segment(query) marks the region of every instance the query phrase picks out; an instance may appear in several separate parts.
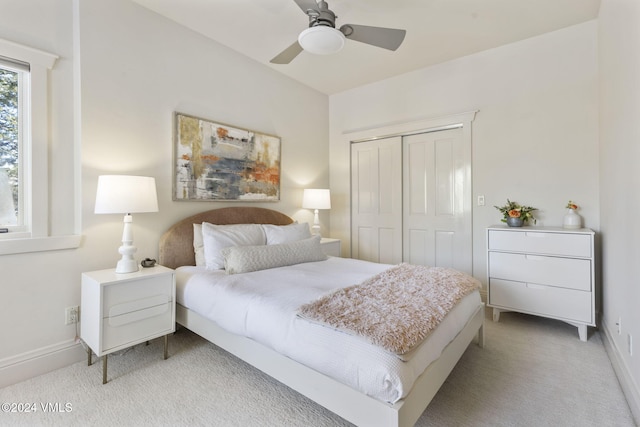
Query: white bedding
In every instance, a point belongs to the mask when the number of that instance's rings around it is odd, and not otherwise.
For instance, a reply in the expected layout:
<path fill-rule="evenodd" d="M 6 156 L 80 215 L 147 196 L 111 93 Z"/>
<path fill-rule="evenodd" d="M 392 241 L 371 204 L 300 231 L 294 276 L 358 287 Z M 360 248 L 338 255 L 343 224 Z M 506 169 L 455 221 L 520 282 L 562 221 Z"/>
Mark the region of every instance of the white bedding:
<path fill-rule="evenodd" d="M 177 269 L 177 302 L 216 323 L 227 331 L 251 338 L 301 363 L 381 401 L 394 403 L 407 395 L 416 379 L 465 325 L 482 301 L 478 291 L 468 295 L 449 313 L 438 327 L 406 362 L 384 349 L 369 344 L 364 339 L 309 322 L 295 315 L 300 306 L 338 288 L 360 283 L 365 279 L 391 266 L 344 258 L 331 257 L 325 261 L 313 262 L 228 276 L 223 270 L 212 271 L 201 267 L 181 267 Z"/>

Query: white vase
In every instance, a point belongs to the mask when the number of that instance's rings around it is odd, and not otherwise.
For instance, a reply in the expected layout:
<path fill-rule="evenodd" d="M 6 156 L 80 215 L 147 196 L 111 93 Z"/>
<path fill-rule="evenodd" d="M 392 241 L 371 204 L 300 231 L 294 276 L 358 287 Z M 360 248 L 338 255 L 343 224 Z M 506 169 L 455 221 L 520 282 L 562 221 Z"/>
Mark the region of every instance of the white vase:
<path fill-rule="evenodd" d="M 563 222 L 563 228 L 572 229 L 578 229 L 582 227 L 581 222 L 582 224 L 582 219 L 580 215 L 576 213 L 574 209 L 568 209 L 568 212 L 564 215 Z"/>

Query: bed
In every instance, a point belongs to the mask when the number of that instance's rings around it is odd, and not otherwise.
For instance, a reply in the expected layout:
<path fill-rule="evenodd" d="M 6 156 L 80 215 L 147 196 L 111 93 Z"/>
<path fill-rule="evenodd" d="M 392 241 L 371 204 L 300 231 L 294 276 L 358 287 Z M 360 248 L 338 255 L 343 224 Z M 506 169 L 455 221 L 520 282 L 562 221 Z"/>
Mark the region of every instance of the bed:
<path fill-rule="evenodd" d="M 330 257 L 326 260 L 310 262 L 292 266 L 227 276 L 224 271 L 211 271 L 196 266 L 196 256 L 194 250 L 194 224 L 266 224 L 285 226 L 293 224 L 293 220 L 284 214 L 269 209 L 250 207 L 232 207 L 208 211 L 184 219 L 173 225 L 160 239 L 159 263 L 177 270 L 178 283 L 176 317 L 178 323 L 250 364 L 352 423 L 362 426 L 413 426 L 474 338 L 479 346 L 483 345 L 484 306 L 477 295 L 467 295 L 418 348 L 410 352 L 408 358 L 396 357 L 365 340 L 319 325 L 299 316 L 285 318 L 298 332 L 298 336 L 289 332 L 280 334 L 294 340 L 311 339 L 293 349 L 260 335 L 260 328 L 269 330 L 270 321 L 254 322 L 253 329 L 244 330 L 248 321 L 237 331 L 229 320 L 234 314 L 229 312 L 213 321 L 209 311 L 220 312 L 220 306 L 214 309 L 202 302 L 216 299 L 211 295 L 191 295 L 191 288 L 199 289 L 209 276 L 215 276 L 217 280 L 229 280 L 231 289 L 241 276 L 272 283 L 284 292 L 289 292 L 284 279 L 278 284 L 281 274 L 305 277 L 318 296 L 325 294 L 323 272 L 337 271 L 329 281 L 340 281 L 334 277 L 344 276 L 341 286 L 378 271 L 386 272 L 389 267 L 361 261 Z M 381 360 L 380 365 L 390 364 L 399 369 L 399 376 L 404 378 L 406 372 L 413 371 L 412 378 L 375 390 L 376 376 L 387 378 L 386 366 L 381 366 L 378 374 L 377 360 Z M 316 342 L 323 342 L 330 337 L 338 339 L 340 344 L 333 347 L 346 350 L 337 363 L 322 355 L 322 349 L 314 346 Z M 258 307 L 264 312 L 270 304 L 269 295 L 260 295 Z M 289 308 L 297 306 L 299 295 L 295 291 L 288 300 Z M 251 315 L 262 320 L 267 313 L 260 312 Z M 441 341 L 441 348 L 431 349 L 437 341 Z M 452 332 L 440 332 L 453 328 Z M 363 371 L 372 373 L 363 376 Z M 372 361 L 367 359 L 370 352 Z M 458 326 L 448 326 L 457 322 Z"/>

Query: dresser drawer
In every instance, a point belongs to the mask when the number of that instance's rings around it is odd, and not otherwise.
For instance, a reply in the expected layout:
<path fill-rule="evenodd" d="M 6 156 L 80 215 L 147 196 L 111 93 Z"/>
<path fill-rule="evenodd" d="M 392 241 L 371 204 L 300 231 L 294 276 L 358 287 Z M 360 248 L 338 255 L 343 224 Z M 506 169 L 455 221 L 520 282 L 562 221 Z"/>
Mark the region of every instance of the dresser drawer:
<path fill-rule="evenodd" d="M 523 231 L 489 230 L 488 235 L 488 250 L 524 252 L 539 254 L 582 257 L 587 258 L 592 257 L 591 246 L 591 234 L 567 233 L 554 233 L 534 231 Z"/>
<path fill-rule="evenodd" d="M 134 301 L 141 300 L 159 295 L 167 295 L 172 301 L 173 297 L 173 281 L 174 279 L 172 274 L 167 274 L 158 276 L 137 278 L 134 282 L 123 281 L 111 284 L 104 287 L 103 304 L 103 317 L 108 317 L 109 313 L 113 306 L 116 306 Z"/>
<path fill-rule="evenodd" d="M 592 294 L 588 292 L 540 285 L 514 281 L 495 279 L 491 278 L 489 282 L 489 305 L 501 308 L 511 309 L 521 312 L 586 323 L 593 325 L 591 302 Z"/>
<path fill-rule="evenodd" d="M 585 291 L 591 291 L 591 260 L 570 258 L 555 257 L 515 253 L 489 252 L 489 277 L 524 282 L 554 286 Z"/>

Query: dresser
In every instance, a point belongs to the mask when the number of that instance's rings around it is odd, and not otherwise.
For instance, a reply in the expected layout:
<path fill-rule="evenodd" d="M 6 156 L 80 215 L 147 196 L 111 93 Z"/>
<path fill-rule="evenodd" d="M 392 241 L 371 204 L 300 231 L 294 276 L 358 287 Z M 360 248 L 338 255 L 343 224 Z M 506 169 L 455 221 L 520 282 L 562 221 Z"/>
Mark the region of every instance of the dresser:
<path fill-rule="evenodd" d="M 517 228 L 497 225 L 487 228 L 487 244 L 488 306 L 493 307 L 493 320 L 498 322 L 502 311 L 514 311 L 561 320 L 577 327 L 580 340 L 587 341 L 587 326 L 596 326 L 595 319 L 595 283 L 594 232 L 589 229 L 581 229 L 571 230 L 558 227 L 527 227 Z"/>
<path fill-rule="evenodd" d="M 99 357 L 103 357 L 103 383 L 107 383 L 107 355 L 114 352 L 161 336 L 165 337 L 163 358 L 167 359 L 167 335 L 175 331 L 175 275 L 174 270 L 158 265 L 150 268 L 142 268 L 136 272 L 124 274 L 116 274 L 114 268 L 83 273 L 81 287 L 81 338 L 88 346 L 88 364 L 91 364 L 91 349 Z"/>

